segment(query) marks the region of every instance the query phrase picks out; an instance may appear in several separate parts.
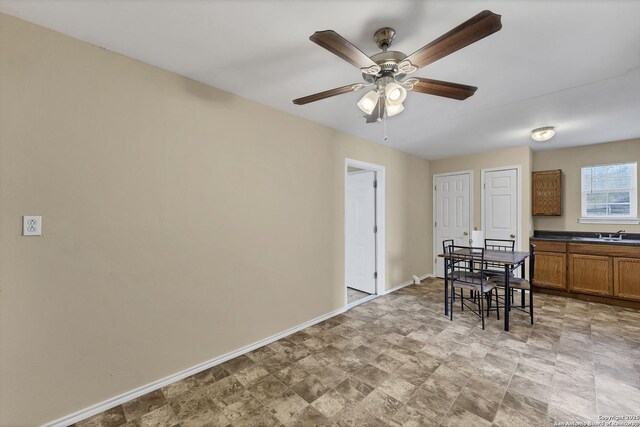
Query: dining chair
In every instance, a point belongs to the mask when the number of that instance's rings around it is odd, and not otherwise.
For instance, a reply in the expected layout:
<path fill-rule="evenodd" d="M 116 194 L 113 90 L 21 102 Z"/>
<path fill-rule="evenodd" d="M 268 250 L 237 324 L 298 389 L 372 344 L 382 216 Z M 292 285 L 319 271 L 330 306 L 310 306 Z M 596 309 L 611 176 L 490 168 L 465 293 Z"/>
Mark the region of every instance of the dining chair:
<path fill-rule="evenodd" d="M 515 251 L 515 240 L 499 239 L 485 239 L 484 243 L 486 251 L 487 250 L 508 251 L 513 252 Z M 504 275 L 504 268 L 502 265 L 493 263 L 488 263 L 487 268 L 487 273 L 489 276 Z"/>
<path fill-rule="evenodd" d="M 450 252 L 451 248 L 454 244 L 455 243 L 454 239 L 446 239 L 442 241 L 443 247 L 443 253 L 446 257 Z M 447 272 L 447 267 L 445 262 L 445 268 L 444 273 L 446 276 Z M 447 258 L 443 258 L 448 262 L 450 262 Z"/>
<path fill-rule="evenodd" d="M 451 288 L 449 316 L 453 321 L 453 306 L 456 296 L 460 297 L 461 311 L 463 311 L 465 306 L 482 319 L 482 329 L 485 329 L 485 298 L 486 300 L 486 315 L 489 316 L 489 311 L 491 307 L 491 298 L 496 285 L 488 279 L 484 271 L 485 266 L 484 259 L 485 248 L 479 247 L 474 247 L 458 246 L 452 245 L 447 255 L 449 258 L 448 266 L 449 270 L 449 280 Z M 463 259 L 453 253 L 457 251 L 467 251 Z M 473 296 L 465 297 L 464 292 L 465 289 L 473 292 Z M 497 294 L 496 295 L 496 311 L 497 317 L 499 320 L 499 312 Z M 459 290 L 459 295 L 456 295 L 456 290 Z M 477 307 L 473 308 L 470 303 Z"/>
<path fill-rule="evenodd" d="M 450 247 L 454 245 L 455 242 L 454 239 L 446 239 L 442 241 L 443 247 L 443 252 L 446 256 L 449 253 L 450 249 Z"/>
<path fill-rule="evenodd" d="M 489 250 L 493 250 L 502 251 L 509 252 L 507 251 L 514 252 L 515 250 L 515 240 L 505 239 L 485 239 L 485 249 Z M 497 276 L 502 277 L 504 274 L 504 266 L 500 264 L 492 263 L 487 263 L 487 273 L 489 277 L 495 277 Z M 511 300 L 512 305 L 513 304 L 514 298 L 514 294 L 512 291 L 510 296 Z M 524 306 L 524 291 L 521 296 L 522 298 L 522 303 Z M 513 272 L 514 271 L 510 271 L 511 277 L 514 277 Z"/>
<path fill-rule="evenodd" d="M 443 240 L 443 252 L 446 256 L 451 250 L 451 249 L 455 243 L 455 239 L 447 239 Z M 476 294 L 473 292 L 475 291 L 470 291 L 470 295 L 475 298 Z M 470 275 L 476 274 L 474 275 L 479 276 L 477 272 L 473 273 L 472 271 Z M 455 262 L 461 262 L 457 258 Z M 455 295 L 453 295 L 454 300 L 455 302 Z M 462 261 L 462 262 L 466 262 L 467 261 Z M 450 259 L 449 262 L 451 262 Z M 446 270 L 445 273 L 446 275 Z"/>
<path fill-rule="evenodd" d="M 518 309 L 524 311 L 528 308 L 528 309 L 532 326 L 534 322 L 533 303 L 533 292 L 535 269 L 535 244 L 531 243 L 530 245 L 529 268 L 528 280 L 523 278 L 519 278 L 514 276 L 509 276 L 509 284 L 510 290 L 516 289 L 520 289 L 522 293 L 522 303 L 520 307 L 511 305 L 511 308 Z M 503 272 L 503 276 L 492 276 L 491 281 L 496 285 L 500 287 L 505 287 L 505 277 Z M 529 298 L 529 304 L 525 306 L 524 299 L 524 292 L 528 290 Z"/>

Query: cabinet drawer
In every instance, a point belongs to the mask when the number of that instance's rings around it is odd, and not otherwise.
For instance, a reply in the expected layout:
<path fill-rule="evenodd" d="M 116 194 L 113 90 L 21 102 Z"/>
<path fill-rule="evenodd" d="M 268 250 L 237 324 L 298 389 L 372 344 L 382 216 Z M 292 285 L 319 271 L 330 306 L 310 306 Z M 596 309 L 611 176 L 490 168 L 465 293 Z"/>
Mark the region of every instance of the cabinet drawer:
<path fill-rule="evenodd" d="M 542 241 L 540 240 L 534 240 L 530 241 L 536 245 L 536 252 L 560 252 L 564 253 L 567 249 L 567 243 L 563 242 Z"/>
<path fill-rule="evenodd" d="M 632 257 L 636 257 L 640 258 L 640 247 L 636 246 L 632 246 L 611 244 L 593 244 L 571 243 L 568 248 L 569 252 L 572 253 L 588 254 L 612 256 Z"/>

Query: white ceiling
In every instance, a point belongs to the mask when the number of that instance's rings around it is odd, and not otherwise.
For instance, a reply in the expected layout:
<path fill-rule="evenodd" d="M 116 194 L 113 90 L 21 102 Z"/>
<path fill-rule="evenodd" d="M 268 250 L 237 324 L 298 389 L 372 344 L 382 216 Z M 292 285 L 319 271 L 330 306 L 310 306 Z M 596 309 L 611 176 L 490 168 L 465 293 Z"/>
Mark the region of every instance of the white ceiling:
<path fill-rule="evenodd" d="M 380 143 L 430 159 L 528 144 L 534 149 L 564 147 L 640 137 L 640 0 L 581 0 L 518 1 L 312 0 L 159 1 L 141 0 L 0 0 L 0 11 L 55 30 L 287 112 Z M 334 29 L 370 56 L 378 51 L 371 34 L 381 26 L 393 26 L 398 32 L 393 48 L 409 54 L 485 8 L 502 15 L 503 30 L 417 71 L 417 76 L 479 86 L 477 93 L 464 102 L 410 92 L 403 113 L 388 120 L 389 139 L 384 142 L 382 124 L 366 124 L 355 104 L 363 92 L 347 94 L 303 106 L 293 106 L 291 99 L 362 80 L 358 70 L 307 39 L 316 30 Z M 535 143 L 528 138 L 531 128 L 553 124 L 559 132 L 550 143 Z"/>

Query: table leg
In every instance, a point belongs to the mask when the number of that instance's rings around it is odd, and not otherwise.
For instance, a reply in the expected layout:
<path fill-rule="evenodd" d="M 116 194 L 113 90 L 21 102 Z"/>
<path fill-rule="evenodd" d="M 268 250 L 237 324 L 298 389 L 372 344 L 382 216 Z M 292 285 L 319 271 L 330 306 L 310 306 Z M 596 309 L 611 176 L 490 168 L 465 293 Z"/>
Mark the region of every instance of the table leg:
<path fill-rule="evenodd" d="M 524 308 L 525 304 L 525 290 L 523 289 L 521 289 L 521 307 Z M 521 278 L 524 279 L 525 277 L 525 264 L 526 263 L 522 262 L 521 269 Z"/>
<path fill-rule="evenodd" d="M 448 286 L 449 288 L 448 281 L 448 262 L 447 257 L 444 257 L 444 307 L 444 311 L 445 315 L 448 315 Z"/>
<path fill-rule="evenodd" d="M 509 320 L 510 302 L 511 298 L 510 298 L 509 269 L 509 265 L 505 265 L 505 296 L 504 329 L 505 331 L 509 331 Z"/>

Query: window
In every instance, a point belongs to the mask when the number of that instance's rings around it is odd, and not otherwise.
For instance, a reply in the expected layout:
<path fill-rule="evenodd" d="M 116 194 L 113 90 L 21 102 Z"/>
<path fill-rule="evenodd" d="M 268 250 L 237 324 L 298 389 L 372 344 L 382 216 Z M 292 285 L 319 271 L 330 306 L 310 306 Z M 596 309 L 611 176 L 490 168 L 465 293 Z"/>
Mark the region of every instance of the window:
<path fill-rule="evenodd" d="M 629 163 L 591 166 L 582 168 L 581 172 L 582 192 L 582 210 L 580 222 L 625 223 L 638 223 L 637 216 L 637 180 L 636 176 L 637 163 Z"/>

